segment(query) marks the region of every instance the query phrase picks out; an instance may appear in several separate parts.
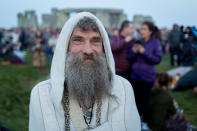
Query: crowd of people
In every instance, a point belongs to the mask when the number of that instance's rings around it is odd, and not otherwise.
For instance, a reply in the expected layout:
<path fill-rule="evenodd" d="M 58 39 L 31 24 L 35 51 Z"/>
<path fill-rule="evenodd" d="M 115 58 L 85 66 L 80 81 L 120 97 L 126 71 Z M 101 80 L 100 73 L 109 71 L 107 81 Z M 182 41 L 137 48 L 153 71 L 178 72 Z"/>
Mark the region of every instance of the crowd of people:
<path fill-rule="evenodd" d="M 174 24 L 173 29 L 169 32 L 168 37 L 168 42 L 170 46 L 170 62 L 172 66 L 176 65 L 180 66 L 192 66 L 196 60 L 197 50 L 196 46 L 197 44 L 197 32 L 195 28 L 196 27 L 189 27 L 189 26 L 185 28 L 182 25 L 179 29 L 179 26 L 176 24 Z"/>
<path fill-rule="evenodd" d="M 33 52 L 33 59 L 32 64 L 36 67 L 40 68 L 46 65 L 46 62 L 50 62 L 52 58 L 57 41 L 60 31 L 59 29 L 53 29 L 45 28 L 47 29 L 42 29 L 32 28 L 34 29 L 26 28 L 14 28 L 8 30 L 4 29 L 0 29 L 0 55 L 3 59 L 2 65 L 3 64 L 24 64 L 25 62 L 25 58 L 26 52 L 27 50 Z"/>
<path fill-rule="evenodd" d="M 165 29 L 159 30 L 152 22 L 145 22 L 141 25 L 141 29 L 136 33 L 133 25 L 131 21 L 124 21 L 118 33 L 116 31 L 115 35 L 110 35 L 111 47 L 115 62 L 116 72 L 119 75 L 130 81 L 134 91 L 136 103 L 142 122 L 142 129 L 144 130 L 161 131 L 172 128 L 165 123 L 170 120 L 172 116 L 176 114 L 176 104 L 174 104 L 173 99 L 167 91 L 170 87 L 172 83 L 172 79 L 167 73 L 163 73 L 159 75 L 156 73 L 155 66 L 161 62 L 162 57 L 165 53 L 170 52 L 171 60 L 171 64 L 174 65 L 175 60 L 179 60 L 178 65 L 193 65 L 196 57 L 195 50 L 195 42 L 196 38 L 194 33 L 192 33 L 191 28 L 187 27 L 185 32 L 181 33 L 178 29 L 178 25 L 174 25 L 172 32 Z M 181 122 L 174 127 L 174 130 L 179 129 L 186 130 L 187 126 L 185 118 L 182 118 Z M 184 52 L 178 56 L 177 51 Z M 174 59 L 174 56 L 180 57 L 181 58 Z M 185 124 L 182 123 L 185 122 Z"/>
<path fill-rule="evenodd" d="M 47 28 L 43 29 L 33 28 L 34 29 L 26 28 L 14 28 L 7 30 L 0 27 L 0 57 L 3 57 L 3 64 L 23 64 L 25 61 L 25 52 L 27 48 L 33 52 L 38 52 L 35 55 L 33 65 L 40 67 L 45 65 L 46 61 L 50 62 L 52 58 L 55 47 L 61 29 L 55 29 Z M 197 30 L 193 27 L 189 27 L 184 28 L 184 26 L 179 26 L 175 23 L 171 31 L 166 28 L 158 30 L 157 38 L 160 42 L 163 54 L 170 52 L 170 62 L 172 66 L 176 65 L 181 66 L 190 66 L 194 64 L 197 60 Z M 120 30 L 122 31 L 123 29 L 118 30 L 118 28 L 113 28 L 111 29 L 106 29 L 110 38 L 111 38 L 112 43 L 117 40 L 122 39 L 117 37 Z M 140 29 L 134 29 L 134 27 L 130 27 L 130 32 L 133 38 L 137 40 L 141 39 L 141 34 Z M 125 69 L 129 67 L 128 62 L 123 60 L 122 62 Z M 112 44 L 112 48 L 113 52 L 117 51 L 119 47 L 114 47 L 117 45 Z M 42 60 L 38 59 L 38 54 L 41 54 Z M 120 68 L 117 67 L 117 72 L 119 73 Z M 132 38 L 127 37 L 127 41 Z M 129 45 L 125 48 L 129 49 Z M 122 67 L 121 63 L 120 65 L 115 65 Z M 116 53 L 113 54 L 117 57 Z M 115 59 L 119 58 L 114 57 Z M 42 53 L 38 53 L 41 51 Z M 124 30 L 123 33 L 124 35 Z"/>
<path fill-rule="evenodd" d="M 183 65 L 185 66 L 194 64 L 196 57 L 197 33 L 196 29 L 193 27 L 187 27 L 185 30 L 184 27 L 179 28 L 179 26 L 175 24 L 171 32 L 165 29 L 160 30 L 151 22 L 144 22 L 138 30 L 134 29 L 134 26 L 132 22 L 126 20 L 122 24 L 119 30 L 116 27 L 107 31 L 110 41 L 111 48 L 115 62 L 116 73 L 129 81 L 132 86 L 134 91 L 137 108 L 141 117 L 143 130 L 149 130 L 148 126 L 153 131 L 161 131 L 171 127 L 166 124 L 176 112 L 176 105 L 173 98 L 169 95 L 167 91 L 172 82 L 172 78 L 166 74 L 157 74 L 154 66 L 161 62 L 163 54 L 170 52 L 170 59 L 171 65 Z M 26 51 L 29 50 L 33 52 L 33 58 L 32 65 L 39 68 L 45 66 L 47 61 L 51 62 L 57 41 L 60 33 L 60 29 L 33 29 L 15 28 L 10 30 L 0 29 L 0 55 L 3 59 L 2 64 L 21 64 L 25 63 L 25 59 Z"/>

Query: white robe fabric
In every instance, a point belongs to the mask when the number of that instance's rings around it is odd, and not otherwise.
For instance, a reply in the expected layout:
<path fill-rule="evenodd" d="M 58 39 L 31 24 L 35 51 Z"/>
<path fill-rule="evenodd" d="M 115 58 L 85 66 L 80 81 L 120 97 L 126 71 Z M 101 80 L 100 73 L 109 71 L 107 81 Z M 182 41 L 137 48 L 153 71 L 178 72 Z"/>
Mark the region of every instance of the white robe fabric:
<path fill-rule="evenodd" d="M 30 101 L 29 126 L 29 131 L 65 131 L 65 123 L 64 112 L 63 107 L 61 103 L 63 94 L 65 69 L 65 63 L 69 40 L 75 26 L 79 20 L 85 16 L 91 18 L 95 20 L 99 28 L 99 30 L 103 39 L 103 45 L 107 61 L 108 64 L 113 74 L 113 86 L 111 94 L 117 97 L 116 99 L 106 98 L 102 100 L 101 117 L 101 124 L 99 127 L 95 127 L 96 123 L 96 105 L 94 106 L 93 111 L 93 116 L 90 125 L 95 128 L 89 131 L 140 131 L 141 129 L 140 118 L 137 110 L 132 87 L 129 82 L 125 79 L 119 76 L 115 75 L 115 71 L 114 60 L 112 54 L 110 45 L 107 33 L 105 29 L 100 20 L 90 13 L 86 12 L 82 12 L 70 18 L 65 24 L 60 34 L 52 61 L 50 79 L 42 82 L 37 85 L 32 89 Z M 71 98 L 70 103 L 70 117 L 71 115 L 70 125 L 71 131 L 79 131 L 87 126 L 84 122 L 83 114 L 76 100 Z"/>

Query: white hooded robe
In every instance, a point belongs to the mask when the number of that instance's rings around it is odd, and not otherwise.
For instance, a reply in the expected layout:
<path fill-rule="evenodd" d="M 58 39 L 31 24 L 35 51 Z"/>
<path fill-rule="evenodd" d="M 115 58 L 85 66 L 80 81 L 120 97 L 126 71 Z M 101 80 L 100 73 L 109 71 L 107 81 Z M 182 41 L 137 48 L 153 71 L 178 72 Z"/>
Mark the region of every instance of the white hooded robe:
<path fill-rule="evenodd" d="M 99 28 L 100 33 L 103 40 L 103 44 L 104 50 L 106 56 L 107 62 L 113 74 L 113 79 L 112 90 L 111 94 L 116 96 L 116 100 L 108 98 L 102 100 L 101 117 L 101 125 L 89 131 L 141 131 L 140 118 L 136 106 L 132 87 L 129 82 L 125 79 L 119 76 L 115 75 L 115 71 L 114 60 L 112 54 L 108 36 L 102 23 L 95 16 L 90 13 L 86 12 L 82 12 L 70 18 L 65 24 L 60 34 L 52 61 L 50 79 L 39 83 L 32 89 L 30 101 L 29 126 L 29 131 L 65 131 L 65 123 L 64 112 L 63 107 L 61 103 L 63 94 L 65 73 L 65 62 L 68 48 L 68 44 L 72 33 L 75 26 L 81 18 L 85 17 L 83 16 L 89 17 L 95 20 Z M 71 98 L 70 103 L 70 114 L 71 118 L 70 123 L 70 127 L 71 131 L 80 131 L 88 126 L 84 122 L 83 114 L 76 100 Z M 96 124 L 96 113 L 95 109 L 97 105 L 93 109 L 93 116 L 90 125 L 95 126 Z"/>

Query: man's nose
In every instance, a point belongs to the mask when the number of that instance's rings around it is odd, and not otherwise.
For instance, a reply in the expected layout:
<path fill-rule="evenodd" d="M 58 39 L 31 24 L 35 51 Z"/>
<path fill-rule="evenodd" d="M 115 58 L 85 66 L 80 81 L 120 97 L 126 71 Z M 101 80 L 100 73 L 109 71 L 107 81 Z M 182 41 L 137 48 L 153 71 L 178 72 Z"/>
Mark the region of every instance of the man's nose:
<path fill-rule="evenodd" d="M 86 42 L 84 48 L 83 53 L 85 53 L 89 55 L 93 53 L 93 48 L 92 50 L 91 46 L 89 42 Z"/>

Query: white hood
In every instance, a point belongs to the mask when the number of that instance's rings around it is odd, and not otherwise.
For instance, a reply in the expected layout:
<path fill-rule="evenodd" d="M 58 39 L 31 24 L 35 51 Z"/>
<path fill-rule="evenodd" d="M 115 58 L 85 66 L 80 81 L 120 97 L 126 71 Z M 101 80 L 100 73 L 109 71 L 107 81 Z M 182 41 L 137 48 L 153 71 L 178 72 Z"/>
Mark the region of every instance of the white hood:
<path fill-rule="evenodd" d="M 61 102 L 63 94 L 64 83 L 65 73 L 65 62 L 68 49 L 68 46 L 70 38 L 74 28 L 80 19 L 84 17 L 84 16 L 89 17 L 95 20 L 97 24 L 101 35 L 103 39 L 103 41 L 104 51 L 106 56 L 107 62 L 113 74 L 113 78 L 115 75 L 115 66 L 113 57 L 112 53 L 108 36 L 103 25 L 100 20 L 93 15 L 93 14 L 86 12 L 82 12 L 70 18 L 64 25 L 61 32 L 58 40 L 57 43 L 53 58 L 51 68 L 51 81 L 52 85 L 51 94 L 52 100 L 55 105 L 56 110 L 59 111 L 61 110 L 62 106 L 61 107 Z"/>

